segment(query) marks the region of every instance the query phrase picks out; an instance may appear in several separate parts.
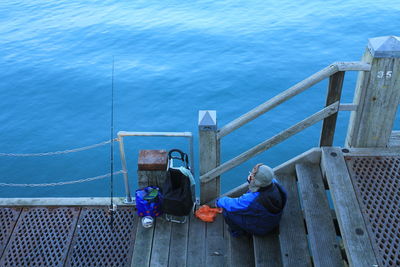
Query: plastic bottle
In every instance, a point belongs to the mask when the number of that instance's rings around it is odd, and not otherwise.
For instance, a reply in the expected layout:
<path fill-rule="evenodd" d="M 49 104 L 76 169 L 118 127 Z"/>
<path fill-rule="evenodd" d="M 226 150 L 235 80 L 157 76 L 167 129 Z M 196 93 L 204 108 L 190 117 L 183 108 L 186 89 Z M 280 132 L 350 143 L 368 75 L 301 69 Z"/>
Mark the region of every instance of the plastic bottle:
<path fill-rule="evenodd" d="M 153 226 L 154 219 L 152 218 L 154 217 L 148 216 L 144 216 L 141 221 L 142 222 L 142 226 L 145 228 L 149 228 Z"/>

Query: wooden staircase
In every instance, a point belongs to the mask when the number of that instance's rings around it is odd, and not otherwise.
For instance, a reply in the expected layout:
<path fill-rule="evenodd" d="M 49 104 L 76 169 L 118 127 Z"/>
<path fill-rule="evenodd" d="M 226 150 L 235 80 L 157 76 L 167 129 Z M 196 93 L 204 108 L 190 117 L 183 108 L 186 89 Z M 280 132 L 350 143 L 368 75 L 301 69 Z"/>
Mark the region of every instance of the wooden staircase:
<path fill-rule="evenodd" d="M 231 259 L 228 266 L 343 266 L 344 262 L 341 255 L 336 229 L 332 215 L 333 211 L 329 207 L 326 190 L 319 164 L 311 163 L 301 163 L 295 165 L 296 175 L 278 174 L 278 179 L 286 189 L 288 193 L 288 200 L 279 229 L 263 237 L 252 236 L 252 247 L 247 245 L 251 240 L 230 238 L 230 255 Z"/>
<path fill-rule="evenodd" d="M 288 192 L 288 201 L 283 214 L 279 229 L 263 237 L 252 236 L 253 246 L 248 247 L 236 245 L 237 240 L 230 239 L 230 247 L 239 249 L 231 249 L 229 266 L 349 266 L 376 266 L 376 260 L 367 231 L 349 175 L 342 152 L 340 148 L 327 147 L 321 149 L 321 157 L 319 162 L 298 159 L 290 164 L 294 172 L 288 172 L 288 168 L 280 168 L 276 171 L 278 179 Z M 254 262 L 252 257 L 243 255 L 254 255 Z M 237 260 L 243 256 L 241 260 Z"/>
<path fill-rule="evenodd" d="M 341 148 L 326 147 L 319 149 L 313 149 L 274 169 L 278 180 L 287 189 L 288 199 L 279 228 L 263 237 L 253 236 L 245 236 L 238 238 L 231 237 L 222 216 L 218 216 L 216 221 L 212 223 L 204 223 L 191 216 L 188 223 L 183 225 L 177 225 L 158 219 L 154 228 L 145 230 L 139 223 L 134 248 L 132 266 L 289 266 L 377 266 L 376 260 L 369 235 L 364 222 L 346 165 Z M 248 186 L 242 185 L 235 191 L 236 197 Z"/>

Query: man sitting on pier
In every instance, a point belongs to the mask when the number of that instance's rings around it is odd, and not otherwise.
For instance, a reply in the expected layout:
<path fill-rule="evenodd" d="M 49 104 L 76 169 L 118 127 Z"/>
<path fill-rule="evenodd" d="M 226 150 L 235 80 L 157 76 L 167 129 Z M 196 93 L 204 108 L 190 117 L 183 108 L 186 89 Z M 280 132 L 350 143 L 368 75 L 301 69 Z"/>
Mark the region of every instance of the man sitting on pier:
<path fill-rule="evenodd" d="M 249 184 L 249 191 L 238 198 L 223 197 L 218 199 L 216 203 L 217 207 L 223 208 L 223 214 L 225 221 L 229 226 L 229 230 L 232 236 L 238 237 L 244 234 L 264 235 L 273 230 L 279 225 L 283 209 L 286 203 L 287 198 L 285 189 L 276 181 L 273 169 L 259 162 L 252 170 L 249 174 L 247 180 Z"/>

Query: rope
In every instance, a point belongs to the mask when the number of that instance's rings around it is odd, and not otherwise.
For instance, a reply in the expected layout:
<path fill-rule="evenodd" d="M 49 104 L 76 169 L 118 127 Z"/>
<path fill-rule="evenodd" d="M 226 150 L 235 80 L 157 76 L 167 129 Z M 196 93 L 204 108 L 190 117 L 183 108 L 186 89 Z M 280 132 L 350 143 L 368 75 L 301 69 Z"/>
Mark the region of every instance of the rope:
<path fill-rule="evenodd" d="M 44 187 L 59 186 L 72 184 L 88 182 L 102 179 L 115 175 L 120 174 L 125 172 L 121 170 L 116 172 L 89 178 L 81 179 L 70 181 L 59 182 L 51 183 L 31 184 L 25 184 L 5 183 L 0 183 L 0 187 L 7 187 L 5 186 L 12 187 Z"/>
<path fill-rule="evenodd" d="M 47 156 L 65 154 L 70 153 L 83 151 L 91 149 L 105 145 L 113 142 L 114 141 L 118 141 L 118 137 L 114 139 L 108 140 L 103 142 L 83 147 L 67 150 L 51 152 L 35 153 L 0 153 L 0 156 L 19 157 L 26 157 L 43 156 Z"/>

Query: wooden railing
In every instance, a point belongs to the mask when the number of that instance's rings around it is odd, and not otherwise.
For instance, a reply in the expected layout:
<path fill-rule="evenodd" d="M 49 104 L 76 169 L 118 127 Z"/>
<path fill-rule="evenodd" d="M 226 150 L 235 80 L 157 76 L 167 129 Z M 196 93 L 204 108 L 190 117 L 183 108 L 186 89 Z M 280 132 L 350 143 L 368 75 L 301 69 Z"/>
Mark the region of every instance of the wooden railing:
<path fill-rule="evenodd" d="M 261 153 L 285 140 L 291 136 L 328 117 L 338 112 L 339 102 L 338 101 L 315 113 L 307 118 L 272 137 L 257 145 L 236 157 L 213 169 L 200 177 L 202 183 L 207 183 L 211 180 L 218 176 L 235 167 L 239 165 L 253 157 Z"/>
<path fill-rule="evenodd" d="M 332 145 L 338 110 L 356 110 L 355 104 L 340 104 L 341 93 L 345 71 L 370 71 L 371 65 L 364 62 L 336 62 L 309 77 L 255 108 L 224 126 L 219 131 L 217 128 L 216 115 L 216 111 L 201 111 L 199 117 L 200 145 L 200 171 L 201 193 L 201 202 L 206 203 L 219 196 L 219 176 L 229 170 L 243 163 L 253 157 L 280 143 L 295 134 L 324 119 L 320 141 L 320 146 L 328 146 Z M 326 78 L 329 78 L 328 94 L 326 100 L 326 107 L 307 118 L 259 144 L 219 166 L 220 141 L 223 137 L 229 134 L 272 109 L 304 91 Z"/>
<path fill-rule="evenodd" d="M 286 90 L 273 98 L 262 104 L 224 126 L 219 130 L 217 135 L 219 140 L 220 139 L 247 123 L 251 121 L 270 110 L 297 95 L 321 81 L 339 72 L 340 75 L 336 75 L 332 80 L 336 83 L 340 83 L 340 76 L 344 77 L 344 71 L 370 71 L 370 65 L 362 62 L 338 62 L 330 65 Z M 337 89 L 335 84 L 330 84 L 329 91 L 334 97 L 336 92 L 342 91 Z M 341 82 L 344 82 L 342 77 Z"/>

